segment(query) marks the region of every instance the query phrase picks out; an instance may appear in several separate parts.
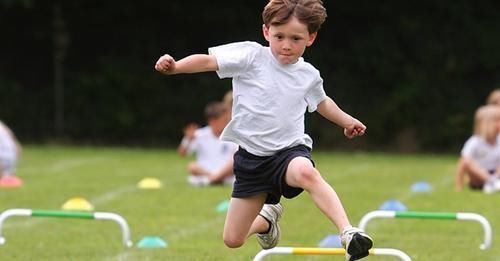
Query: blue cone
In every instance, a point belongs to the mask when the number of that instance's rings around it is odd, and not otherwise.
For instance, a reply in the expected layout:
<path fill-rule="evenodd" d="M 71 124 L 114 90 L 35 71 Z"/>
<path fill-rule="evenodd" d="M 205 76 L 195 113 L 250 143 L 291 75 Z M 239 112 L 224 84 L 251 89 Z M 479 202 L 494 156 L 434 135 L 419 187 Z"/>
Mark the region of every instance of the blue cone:
<path fill-rule="evenodd" d="M 327 236 L 318 243 L 318 247 L 327 248 L 338 248 L 342 247 L 340 236 L 337 234 L 331 234 Z"/>
<path fill-rule="evenodd" d="M 385 201 L 379 208 L 380 210 L 393 211 L 406 211 L 407 209 L 407 207 L 401 202 L 397 200 L 393 199 Z"/>
<path fill-rule="evenodd" d="M 166 242 L 159 237 L 155 236 L 147 236 L 142 239 L 141 240 L 137 245 L 138 248 L 165 248 L 168 246 L 167 242 Z"/>
<path fill-rule="evenodd" d="M 427 193 L 432 191 L 432 187 L 429 183 L 421 181 L 419 182 L 414 183 L 411 187 L 412 192 L 421 193 Z"/>

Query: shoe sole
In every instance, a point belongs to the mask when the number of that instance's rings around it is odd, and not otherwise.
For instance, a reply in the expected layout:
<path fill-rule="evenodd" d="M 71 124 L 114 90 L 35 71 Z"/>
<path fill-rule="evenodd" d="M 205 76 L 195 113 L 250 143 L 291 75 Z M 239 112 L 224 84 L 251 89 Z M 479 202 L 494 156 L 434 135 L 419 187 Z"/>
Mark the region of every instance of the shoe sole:
<path fill-rule="evenodd" d="M 264 246 L 260 240 L 258 240 L 258 242 L 262 249 L 266 250 L 269 249 L 276 247 L 279 241 L 281 235 L 280 228 L 278 224 L 276 224 L 275 228 L 277 232 L 276 233 L 276 241 L 272 243 L 274 244 Z"/>
<path fill-rule="evenodd" d="M 365 257 L 369 255 L 369 251 L 372 247 L 373 246 L 373 242 L 368 238 L 362 236 L 362 235 L 358 234 L 354 234 L 352 239 L 347 250 L 347 252 L 350 256 L 349 261 L 352 261 L 360 259 Z"/>

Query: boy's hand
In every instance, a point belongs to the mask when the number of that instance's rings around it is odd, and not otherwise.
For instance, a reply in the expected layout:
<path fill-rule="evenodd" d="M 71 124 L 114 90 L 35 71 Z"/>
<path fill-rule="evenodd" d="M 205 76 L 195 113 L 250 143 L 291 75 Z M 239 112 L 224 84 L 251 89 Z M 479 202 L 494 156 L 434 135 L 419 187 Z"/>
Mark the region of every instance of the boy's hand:
<path fill-rule="evenodd" d="M 199 128 L 199 127 L 200 126 L 195 123 L 189 123 L 183 130 L 184 136 L 190 140 L 194 138 L 196 130 Z"/>
<path fill-rule="evenodd" d="M 351 139 L 355 137 L 364 135 L 366 128 L 366 126 L 362 124 L 359 120 L 352 118 L 352 122 L 349 126 L 344 129 L 344 134 L 347 138 Z"/>
<path fill-rule="evenodd" d="M 176 66 L 176 62 L 170 55 L 166 54 L 159 58 L 155 65 L 155 69 L 161 73 L 168 75 L 173 74 L 175 71 Z"/>

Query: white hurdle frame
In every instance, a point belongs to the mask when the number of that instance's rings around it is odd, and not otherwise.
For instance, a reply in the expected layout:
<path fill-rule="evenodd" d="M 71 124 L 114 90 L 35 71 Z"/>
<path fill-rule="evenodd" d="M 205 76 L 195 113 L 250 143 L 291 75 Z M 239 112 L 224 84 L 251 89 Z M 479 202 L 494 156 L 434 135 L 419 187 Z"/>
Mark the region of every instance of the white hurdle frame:
<path fill-rule="evenodd" d="M 451 212 L 429 212 L 407 211 L 388 211 L 378 210 L 369 212 L 363 216 L 359 224 L 359 229 L 365 230 L 368 222 L 373 219 L 378 218 L 401 218 L 424 219 L 437 219 L 460 220 L 467 220 L 476 221 L 481 224 L 484 232 L 484 242 L 478 247 L 483 250 L 490 248 L 492 244 L 492 229 L 490 224 L 488 220 L 483 216 L 476 213 L 462 212 L 453 213 Z"/>
<path fill-rule="evenodd" d="M 342 248 L 325 248 L 303 247 L 276 247 L 266 250 L 262 250 L 254 257 L 253 261 L 262 261 L 266 257 L 270 255 L 341 255 L 345 255 L 346 251 Z M 411 258 L 407 254 L 402 251 L 397 249 L 387 248 L 373 248 L 369 250 L 369 255 L 380 256 L 380 255 L 397 257 L 403 261 L 411 261 Z"/>
<path fill-rule="evenodd" d="M 125 219 L 121 216 L 117 214 L 108 212 L 85 212 L 69 211 L 47 210 L 18 209 L 8 209 L 0 214 L 0 245 L 5 244 L 6 240 L 2 235 L 2 230 L 3 224 L 7 218 L 15 216 L 47 217 L 66 218 L 96 219 L 101 220 L 111 220 L 117 222 L 120 226 L 122 232 L 123 244 L 130 248 L 133 244 L 130 238 L 130 230 L 128 225 Z"/>

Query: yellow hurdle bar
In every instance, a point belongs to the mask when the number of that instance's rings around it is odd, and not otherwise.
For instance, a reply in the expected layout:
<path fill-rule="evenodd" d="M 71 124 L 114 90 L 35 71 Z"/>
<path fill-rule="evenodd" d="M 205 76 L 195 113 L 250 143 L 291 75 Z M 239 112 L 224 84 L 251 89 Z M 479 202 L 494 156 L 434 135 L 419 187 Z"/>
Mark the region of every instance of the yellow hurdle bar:
<path fill-rule="evenodd" d="M 271 255 L 341 255 L 345 255 L 346 251 L 342 248 L 326 248 L 304 247 L 276 247 L 274 248 L 260 251 L 254 258 L 253 261 L 259 261 L 263 260 L 266 256 Z M 387 248 L 373 248 L 369 250 L 369 255 L 379 256 L 381 255 L 398 257 L 401 261 L 411 261 L 411 258 L 405 253 L 397 249 Z"/>
<path fill-rule="evenodd" d="M 302 248 L 293 248 L 292 250 L 292 254 L 295 255 L 345 255 L 345 249 L 341 248 L 320 248 L 304 247 Z"/>

